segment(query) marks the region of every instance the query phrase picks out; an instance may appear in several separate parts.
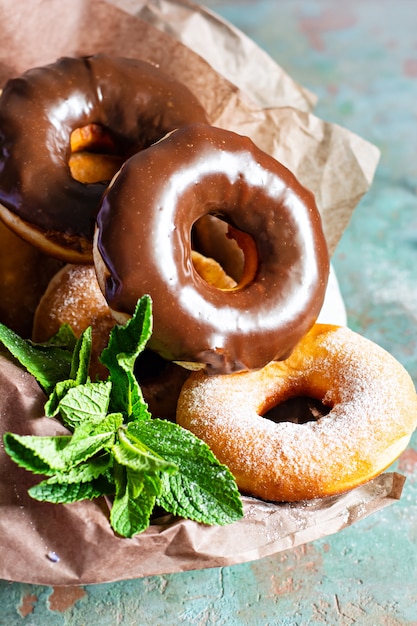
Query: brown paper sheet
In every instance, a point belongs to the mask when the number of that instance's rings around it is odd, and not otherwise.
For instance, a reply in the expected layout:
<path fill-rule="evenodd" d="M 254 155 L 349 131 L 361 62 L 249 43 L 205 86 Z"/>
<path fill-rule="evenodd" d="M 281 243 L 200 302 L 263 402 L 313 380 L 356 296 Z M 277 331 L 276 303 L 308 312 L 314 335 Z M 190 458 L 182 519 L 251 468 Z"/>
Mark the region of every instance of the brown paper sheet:
<path fill-rule="evenodd" d="M 257 105 L 263 108 L 272 107 L 289 106 L 306 111 L 312 111 L 317 101 L 316 96 L 295 81 L 264 51 L 240 31 L 203 6 L 184 0 L 151 0 L 141 4 L 127 0 L 107 0 L 108 2 L 141 18 L 168 34 L 172 35 L 178 40 L 208 61 L 213 68 L 250 96 Z"/>
<path fill-rule="evenodd" d="M 0 82 L 31 67 L 54 61 L 58 56 L 89 54 L 100 52 L 142 58 L 155 63 L 189 86 L 206 107 L 211 122 L 250 136 L 258 145 L 284 162 L 315 193 L 322 216 L 329 247 L 333 251 L 358 201 L 370 186 L 380 153 L 375 147 L 346 130 L 318 119 L 310 111 L 315 99 L 268 59 L 269 69 L 275 78 L 273 88 L 262 97 L 263 81 L 251 90 L 251 78 L 234 80 L 234 73 L 240 74 L 247 58 L 251 56 L 251 73 L 265 60 L 265 54 L 235 29 L 204 9 L 185 0 L 112 0 L 111 4 L 102 0 L 26 0 L 24 4 L 10 0 L 0 0 L 0 18 L 2 22 L 2 46 L 0 52 Z M 115 537 L 108 523 L 108 508 L 104 500 L 66 505 L 49 505 L 31 500 L 26 491 L 37 479 L 15 466 L 0 447 L 0 577 L 11 580 L 54 585 L 87 584 L 238 563 L 255 559 L 334 533 L 400 498 L 403 482 L 402 476 L 388 473 L 345 495 L 327 500 L 291 505 L 275 505 L 244 497 L 245 518 L 228 527 L 208 527 L 184 520 L 175 520 L 168 516 L 132 540 Z M 34 380 L 6 358 L 0 357 L 0 435 L 7 431 L 28 434 L 60 432 L 63 426 L 42 416 L 44 397 Z M 192 50 L 201 28 L 206 35 L 200 38 L 210 45 L 221 36 L 223 53 L 216 59 L 206 51 L 216 70 L 205 59 L 201 45 Z"/>

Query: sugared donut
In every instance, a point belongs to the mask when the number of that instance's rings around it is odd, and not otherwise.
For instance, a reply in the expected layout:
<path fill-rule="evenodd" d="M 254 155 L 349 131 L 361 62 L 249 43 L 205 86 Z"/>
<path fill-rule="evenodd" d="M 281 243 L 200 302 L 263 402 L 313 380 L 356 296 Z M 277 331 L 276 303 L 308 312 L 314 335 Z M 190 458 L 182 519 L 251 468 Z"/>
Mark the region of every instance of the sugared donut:
<path fill-rule="evenodd" d="M 78 129 L 93 125 L 104 128 L 104 135 L 110 138 L 110 151 L 114 150 L 124 158 L 158 140 L 168 132 L 187 123 L 206 121 L 206 115 L 200 104 L 187 87 L 172 79 L 156 67 L 144 61 L 97 55 L 83 58 L 62 58 L 50 65 L 33 69 L 6 83 L 0 101 L 0 215 L 10 228 L 51 255 L 73 263 L 92 262 L 92 239 L 96 212 L 106 184 L 100 182 L 93 184 L 84 184 L 72 177 L 69 162 L 71 154 L 71 135 Z"/>
<path fill-rule="evenodd" d="M 285 358 L 313 324 L 323 303 L 329 268 L 328 254 L 319 214 L 312 196 L 283 165 L 257 148 L 249 138 L 222 129 L 196 124 L 175 131 L 153 146 L 135 155 L 125 163 L 106 192 L 98 215 L 94 255 L 99 281 L 110 307 L 121 322 L 132 313 L 139 297 L 148 293 L 153 301 L 154 329 L 149 346 L 167 360 L 205 364 L 210 372 L 222 373 L 261 367 L 273 359 Z M 244 249 L 245 263 L 242 276 L 234 288 L 223 290 L 210 285 L 199 276 L 193 265 L 191 244 L 193 225 L 208 214 L 220 217 L 231 225 L 232 235 Z"/>
<path fill-rule="evenodd" d="M 380 347 L 345 327 L 316 324 L 286 361 L 271 363 L 261 370 L 224 376 L 209 377 L 202 372 L 193 373 L 185 383 L 178 402 L 177 422 L 205 441 L 220 461 L 229 467 L 242 491 L 266 500 L 293 501 L 325 497 L 343 492 L 367 481 L 380 473 L 392 463 L 405 448 L 417 424 L 417 395 L 411 378 L 399 362 Z M 324 414 L 316 420 L 312 417 L 304 423 L 292 423 L 290 411 L 286 420 L 277 423 L 265 417 L 274 407 L 295 397 L 307 397 L 320 402 Z"/>

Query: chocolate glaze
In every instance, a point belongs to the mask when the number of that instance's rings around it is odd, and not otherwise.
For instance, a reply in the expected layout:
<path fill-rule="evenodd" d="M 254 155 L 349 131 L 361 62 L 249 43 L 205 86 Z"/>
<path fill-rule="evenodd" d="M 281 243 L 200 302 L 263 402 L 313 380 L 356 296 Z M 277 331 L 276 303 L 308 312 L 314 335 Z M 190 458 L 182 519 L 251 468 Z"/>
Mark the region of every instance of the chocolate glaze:
<path fill-rule="evenodd" d="M 329 259 L 320 217 L 313 197 L 285 167 L 257 148 L 250 139 L 222 129 L 197 124 L 179 129 L 157 144 L 135 155 L 126 162 L 104 196 L 97 220 L 97 250 L 109 272 L 105 287 L 105 296 L 112 309 L 131 315 L 139 297 L 146 293 L 153 298 L 154 330 L 149 346 L 166 359 L 207 363 L 207 372 L 222 373 L 262 367 L 271 360 L 286 358 L 315 321 L 323 303 L 329 268 Z M 222 291 L 202 280 L 193 267 L 190 241 L 193 224 L 205 214 L 219 215 L 234 227 L 251 235 L 256 243 L 259 258 L 256 277 L 250 284 L 234 291 Z"/>
<path fill-rule="evenodd" d="M 68 162 L 70 154 L 70 137 L 73 130 L 91 123 L 99 124 L 109 131 L 122 154 L 129 154 L 148 146 L 172 130 L 187 123 L 206 121 L 205 112 L 188 88 L 172 79 L 156 67 L 143 61 L 98 55 L 84 58 L 62 58 L 50 65 L 32 69 L 7 83 L 0 98 L 0 201 L 4 206 L 53 240 L 63 236 L 65 245 L 91 249 L 96 212 L 106 183 L 82 184 L 71 177 Z"/>

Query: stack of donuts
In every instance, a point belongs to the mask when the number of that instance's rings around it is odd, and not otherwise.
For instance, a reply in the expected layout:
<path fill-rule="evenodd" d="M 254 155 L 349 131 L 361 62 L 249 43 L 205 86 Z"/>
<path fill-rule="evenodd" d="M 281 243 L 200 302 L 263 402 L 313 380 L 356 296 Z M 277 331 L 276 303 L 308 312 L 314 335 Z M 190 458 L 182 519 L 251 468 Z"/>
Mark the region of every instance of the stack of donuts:
<path fill-rule="evenodd" d="M 329 274 L 329 257 L 316 200 L 286 167 L 258 148 L 249 138 L 209 124 L 204 109 L 190 90 L 148 62 L 99 55 L 79 58 L 63 58 L 50 65 L 30 70 L 6 83 L 0 101 L 0 237 L 15 239 L 32 260 L 34 280 L 11 277 L 4 290 L 16 309 L 31 290 L 23 326 L 36 342 L 45 341 L 67 322 L 78 336 L 89 325 L 93 330 L 92 377 L 107 375 L 99 357 L 113 326 L 130 318 L 141 295 L 149 294 L 153 304 L 153 335 L 137 365 L 137 377 L 153 415 L 173 419 L 208 443 L 220 461 L 229 466 L 243 493 L 274 501 L 295 501 L 338 494 L 371 479 L 391 464 L 405 448 L 417 424 L 417 400 L 414 385 L 402 366 L 384 350 L 345 327 L 318 324 Z M 0 284 L 6 284 L 7 265 L 0 256 Z"/>

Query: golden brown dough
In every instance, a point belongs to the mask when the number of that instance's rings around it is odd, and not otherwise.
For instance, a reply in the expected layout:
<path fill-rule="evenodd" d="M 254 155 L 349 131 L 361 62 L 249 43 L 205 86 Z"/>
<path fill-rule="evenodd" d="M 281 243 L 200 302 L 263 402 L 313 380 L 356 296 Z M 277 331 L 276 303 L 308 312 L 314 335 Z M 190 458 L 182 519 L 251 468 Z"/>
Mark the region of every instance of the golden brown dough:
<path fill-rule="evenodd" d="M 109 182 L 120 168 L 126 157 L 119 154 L 115 143 L 109 133 L 100 124 L 88 124 L 88 125 L 75 129 L 71 134 L 70 142 L 71 152 L 68 163 L 72 177 L 79 182 L 86 184 L 87 183 Z"/>
<path fill-rule="evenodd" d="M 72 177 L 76 180 L 82 183 L 97 183 L 111 180 L 123 163 L 123 159 L 116 155 L 91 153 L 87 151 L 82 151 L 71 155 L 68 162 Z"/>
<path fill-rule="evenodd" d="M 221 219 L 211 215 L 207 215 L 197 221 L 194 226 L 193 233 L 193 244 L 196 250 L 206 257 L 213 258 L 219 263 L 226 273 L 239 283 L 244 269 L 244 253 L 238 244 L 236 240 L 229 236 L 229 225 Z"/>

